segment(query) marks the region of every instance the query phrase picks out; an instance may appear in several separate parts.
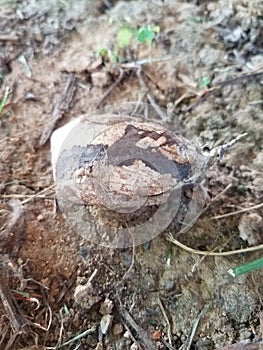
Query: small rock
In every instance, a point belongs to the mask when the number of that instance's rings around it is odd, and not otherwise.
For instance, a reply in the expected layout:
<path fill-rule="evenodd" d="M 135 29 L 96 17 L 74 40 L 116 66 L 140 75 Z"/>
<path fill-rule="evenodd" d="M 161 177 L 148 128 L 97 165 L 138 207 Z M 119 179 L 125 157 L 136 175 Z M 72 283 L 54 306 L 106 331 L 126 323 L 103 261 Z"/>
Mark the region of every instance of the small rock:
<path fill-rule="evenodd" d="M 99 312 L 103 315 L 111 314 L 112 311 L 114 306 L 113 302 L 108 298 L 106 298 L 104 302 L 101 303 Z"/>
<path fill-rule="evenodd" d="M 162 335 L 162 332 L 160 330 L 156 330 L 152 335 L 152 339 L 155 340 L 160 340 Z"/>
<path fill-rule="evenodd" d="M 44 220 L 44 216 L 41 214 L 40 213 L 37 217 L 37 220 L 40 222 Z"/>
<path fill-rule="evenodd" d="M 249 214 L 244 214 L 241 218 L 240 222 L 238 226 L 239 231 L 239 235 L 242 239 L 247 241 L 249 245 L 254 245 L 263 243 L 262 242 L 263 224 L 263 220 L 261 216 L 255 213 L 251 213 Z"/>
<path fill-rule="evenodd" d="M 241 28 L 239 27 L 238 27 L 235 29 L 230 33 L 224 37 L 224 40 L 234 43 L 238 42 L 244 35 L 244 34 Z"/>
<path fill-rule="evenodd" d="M 130 350 L 138 350 L 139 348 L 137 344 L 133 343 L 130 348 Z"/>
<path fill-rule="evenodd" d="M 91 284 L 89 283 L 85 285 L 78 285 L 75 290 L 74 295 L 75 302 L 78 304 L 81 304 L 82 307 L 89 309 L 94 305 L 98 303 L 101 299 L 102 298 L 98 296 L 93 294 L 94 292 L 94 290 Z"/>
<path fill-rule="evenodd" d="M 79 252 L 80 256 L 82 257 L 84 261 L 88 261 L 90 254 L 90 249 L 89 247 L 81 246 Z"/>
<path fill-rule="evenodd" d="M 98 87 L 102 88 L 108 86 L 110 83 L 111 79 L 109 74 L 107 73 L 109 72 L 98 71 L 100 72 L 95 72 L 91 74 L 92 85 Z"/>
<path fill-rule="evenodd" d="M 27 100 L 36 101 L 36 97 L 34 93 L 30 91 L 26 93 L 25 99 Z"/>
<path fill-rule="evenodd" d="M 258 171 L 263 171 L 263 151 L 262 151 L 258 153 L 256 157 L 253 161 L 253 165 L 255 165 L 256 169 L 260 170 Z"/>
<path fill-rule="evenodd" d="M 102 316 L 100 323 L 101 332 L 104 336 L 106 334 L 111 326 L 113 320 L 113 316 L 111 315 L 106 315 Z"/>
<path fill-rule="evenodd" d="M 125 338 L 129 339 L 130 337 L 130 332 L 128 331 L 126 331 L 123 336 Z"/>
<path fill-rule="evenodd" d="M 98 342 L 96 347 L 95 350 L 103 350 L 104 348 L 103 343 L 102 342 Z"/>
<path fill-rule="evenodd" d="M 123 330 L 123 327 L 121 323 L 116 323 L 115 325 L 114 323 L 112 330 L 112 334 L 115 336 L 122 334 Z"/>

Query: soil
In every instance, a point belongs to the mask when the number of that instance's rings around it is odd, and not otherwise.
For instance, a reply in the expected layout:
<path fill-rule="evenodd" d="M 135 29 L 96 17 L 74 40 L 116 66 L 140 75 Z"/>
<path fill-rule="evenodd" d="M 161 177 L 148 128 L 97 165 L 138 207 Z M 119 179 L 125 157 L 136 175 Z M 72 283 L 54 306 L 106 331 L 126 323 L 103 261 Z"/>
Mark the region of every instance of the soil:
<path fill-rule="evenodd" d="M 6 349 L 142 349 L 232 349 L 259 348 L 262 337 L 263 269 L 234 278 L 227 273 L 229 269 L 261 257 L 260 250 L 236 254 L 208 256 L 189 251 L 167 240 L 167 232 L 140 246 L 124 249 L 112 249 L 92 244 L 81 237 L 67 223 L 56 204 L 51 162 L 50 139 L 52 131 L 73 119 L 103 106 L 131 101 L 151 102 L 138 76 L 138 68 L 142 69 L 151 96 L 160 107 L 173 109 L 173 122 L 180 121 L 195 134 L 201 144 L 211 147 L 224 143 L 245 132 L 247 136 L 234 145 L 221 160 L 207 170 L 207 207 L 191 230 L 179 235 L 171 229 L 168 233 L 186 246 L 199 251 L 212 252 L 232 251 L 262 244 L 263 192 L 262 108 L 263 104 L 263 4 L 261 0 L 203 1 L 150 0 L 136 1 L 72 1 L 12 1 L 4 0 L 0 8 L 0 101 L 9 87 L 11 91 L 0 115 L 0 246 L 1 260 L 0 349 Z M 151 46 L 133 39 L 128 48 L 118 49 L 117 35 L 123 26 L 137 27 L 160 26 Z M 107 48 L 107 56 L 101 57 L 98 52 Z M 214 217 L 234 211 L 232 216 Z"/>

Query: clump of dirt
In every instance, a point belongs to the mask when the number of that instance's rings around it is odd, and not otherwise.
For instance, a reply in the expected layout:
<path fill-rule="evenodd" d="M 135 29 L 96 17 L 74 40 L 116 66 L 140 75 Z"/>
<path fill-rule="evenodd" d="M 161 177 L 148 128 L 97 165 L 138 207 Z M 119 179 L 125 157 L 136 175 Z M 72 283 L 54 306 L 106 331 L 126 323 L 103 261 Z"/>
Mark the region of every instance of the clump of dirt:
<path fill-rule="evenodd" d="M 0 113 L 0 225 L 1 238 L 0 309 L 1 349 L 43 349 L 63 347 L 69 349 L 219 349 L 226 345 L 242 341 L 253 342 L 254 350 L 262 337 L 262 320 L 257 316 L 262 307 L 262 270 L 234 278 L 226 273 L 229 269 L 260 257 L 260 251 L 231 255 L 233 251 L 262 244 L 263 159 L 262 154 L 263 10 L 261 1 L 175 1 L 52 1 L 38 2 L 29 0 L 22 3 L 5 1 L 0 10 L 0 101 L 9 87 L 11 91 Z M 207 170 L 207 206 L 197 222 L 187 233 L 179 234 L 172 229 L 142 246 L 118 250 L 93 245 L 79 236 L 67 223 L 56 204 L 54 191 L 49 140 L 54 129 L 81 115 L 103 106 L 136 100 L 168 108 L 172 123 L 182 123 L 195 134 L 201 145 L 218 146 L 245 132 L 247 136 L 238 142 L 220 161 Z M 137 28 L 158 26 L 159 30 L 151 44 L 139 43 L 135 37 L 127 48 L 118 48 L 117 34 L 121 27 Z M 178 246 L 167 240 L 167 235 L 182 244 Z M 100 49 L 105 49 L 108 55 L 98 55 Z M 202 251 L 216 254 L 207 256 Z"/>

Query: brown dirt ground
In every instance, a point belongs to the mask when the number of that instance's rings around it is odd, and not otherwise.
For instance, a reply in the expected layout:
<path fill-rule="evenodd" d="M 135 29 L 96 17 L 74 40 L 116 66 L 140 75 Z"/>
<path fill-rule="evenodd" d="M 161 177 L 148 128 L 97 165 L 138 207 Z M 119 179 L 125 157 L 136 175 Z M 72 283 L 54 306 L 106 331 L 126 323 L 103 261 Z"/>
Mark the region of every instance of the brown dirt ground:
<path fill-rule="evenodd" d="M 135 248 L 134 261 L 132 249 L 114 250 L 92 245 L 77 235 L 64 219 L 56 205 L 53 184 L 49 138 L 51 131 L 74 118 L 104 105 L 141 99 L 147 102 L 136 74 L 136 68 L 123 68 L 120 63 L 112 63 L 97 57 L 99 48 L 116 49 L 116 35 L 124 22 L 136 27 L 148 24 L 157 25 L 161 28 L 151 48 L 134 40 L 129 49 L 118 54 L 124 63 L 142 59 L 149 60 L 143 67 L 149 89 L 159 105 L 165 108 L 172 105 L 175 117 L 183 121 L 198 137 L 201 144 L 217 145 L 245 132 L 249 134 L 207 172 L 210 205 L 191 230 L 177 238 L 187 246 L 204 251 L 228 251 L 262 243 L 262 206 L 257 209 L 219 219 L 211 219 L 214 216 L 262 204 L 263 184 L 262 176 L 263 164 L 262 135 L 263 77 L 263 5 L 261 0 L 183 1 L 170 0 L 132 1 L 32 1 L 4 1 L 0 8 L 0 99 L 8 86 L 12 91 L 0 116 L 0 244 L 1 262 L 0 349 L 56 349 L 62 345 L 66 349 L 220 349 L 224 346 L 242 341 L 255 342 L 253 349 L 260 349 L 256 343 L 262 339 L 262 324 L 258 313 L 263 307 L 262 269 L 235 279 L 226 274 L 227 269 L 260 257 L 260 251 L 226 256 L 203 256 L 189 252 L 170 243 L 161 235 L 149 243 Z M 205 77 L 213 78 L 212 86 L 219 86 L 218 90 L 201 95 L 200 81 Z M 74 81 L 74 93 L 69 105 L 63 101 L 66 85 L 70 79 Z M 103 101 L 102 97 L 118 79 L 121 68 L 124 73 L 123 79 Z M 105 335 L 101 331 L 106 321 L 112 322 Z M 149 62 L 157 58 L 169 57 L 166 61 Z M 38 300 L 39 307 L 29 296 Z M 80 334 L 73 342 L 65 343 Z M 46 189 L 40 196 L 32 196 Z M 217 82 L 230 81 L 221 85 Z M 229 185 L 228 191 L 221 193 Z"/>

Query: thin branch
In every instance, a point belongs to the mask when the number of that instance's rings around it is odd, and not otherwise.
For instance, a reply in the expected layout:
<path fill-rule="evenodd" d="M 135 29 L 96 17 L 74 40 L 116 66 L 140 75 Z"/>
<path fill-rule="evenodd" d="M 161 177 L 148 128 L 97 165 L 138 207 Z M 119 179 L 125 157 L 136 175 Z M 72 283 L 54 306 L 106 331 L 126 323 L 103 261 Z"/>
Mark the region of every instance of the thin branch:
<path fill-rule="evenodd" d="M 41 136 L 39 141 L 39 145 L 40 147 L 44 145 L 50 137 L 50 136 L 54 129 L 57 122 L 63 117 L 65 113 L 68 109 L 73 99 L 76 87 L 76 77 L 73 75 L 69 75 L 69 76 L 64 86 L 64 88 L 60 96 L 55 98 L 53 104 L 50 123 L 47 124 L 44 129 Z"/>
<path fill-rule="evenodd" d="M 119 77 L 117 79 L 110 87 L 106 92 L 95 106 L 95 108 L 99 108 L 102 103 L 106 100 L 116 87 L 120 84 L 124 77 L 124 70 L 121 68 L 119 68 Z"/>
<path fill-rule="evenodd" d="M 228 213 L 224 214 L 211 217 L 210 219 L 219 219 L 235 215 L 239 215 L 238 214 L 253 210 L 258 209 L 262 207 L 263 207 L 263 203 L 261 203 L 259 204 L 251 207 L 245 208 L 243 208 L 243 209 Z"/>
<path fill-rule="evenodd" d="M 146 95 L 149 101 L 156 112 L 160 117 L 163 121 L 167 121 L 168 117 L 166 113 L 163 112 L 162 108 L 158 105 L 150 91 L 150 90 L 145 81 L 143 75 L 143 71 L 141 67 L 139 67 L 137 71 L 137 75 L 141 86 L 146 92 Z"/>
<path fill-rule="evenodd" d="M 167 324 L 167 332 L 169 343 L 172 347 L 172 340 L 171 327 L 170 322 L 168 318 L 163 305 L 158 295 L 157 300 L 158 304 L 161 310 Z"/>
<path fill-rule="evenodd" d="M 190 334 L 188 338 L 181 348 L 180 349 L 186 350 L 190 350 L 194 336 L 196 332 L 201 319 L 207 311 L 210 305 L 206 305 L 204 309 L 200 312 L 196 319 L 194 323 Z"/>
<path fill-rule="evenodd" d="M 155 349 L 155 347 L 152 341 L 149 337 L 146 331 L 135 322 L 129 313 L 120 302 L 120 305 L 118 306 L 119 312 L 122 317 L 130 326 L 136 333 L 139 338 L 140 338 L 144 345 L 146 350 L 151 350 Z"/>
<path fill-rule="evenodd" d="M 259 250 L 263 249 L 263 244 L 252 247 L 251 247 L 240 249 L 229 251 L 220 252 L 208 251 L 197 250 L 188 246 L 185 245 L 174 238 L 170 232 L 166 237 L 166 239 L 179 247 L 191 253 L 202 255 L 213 256 L 227 256 L 237 254 L 250 252 Z"/>
<path fill-rule="evenodd" d="M 48 191 L 54 188 L 55 186 L 54 184 L 50 186 L 31 196 L 20 203 L 23 205 L 27 203 L 33 199 L 38 197 L 42 195 Z"/>
<path fill-rule="evenodd" d="M 2 273 L 1 271 L 0 278 L 0 298 L 6 313 L 8 317 L 14 331 L 16 333 L 22 332 L 26 332 L 25 326 L 27 323 L 20 311 L 16 302 L 15 301 L 9 288 L 5 285 Z"/>
<path fill-rule="evenodd" d="M 131 62 L 125 63 L 120 64 L 119 66 L 125 69 L 129 69 L 136 68 L 136 69 L 144 65 L 154 63 L 166 61 L 170 60 L 174 57 L 170 55 L 170 56 L 161 57 L 157 58 L 144 59 Z"/>

